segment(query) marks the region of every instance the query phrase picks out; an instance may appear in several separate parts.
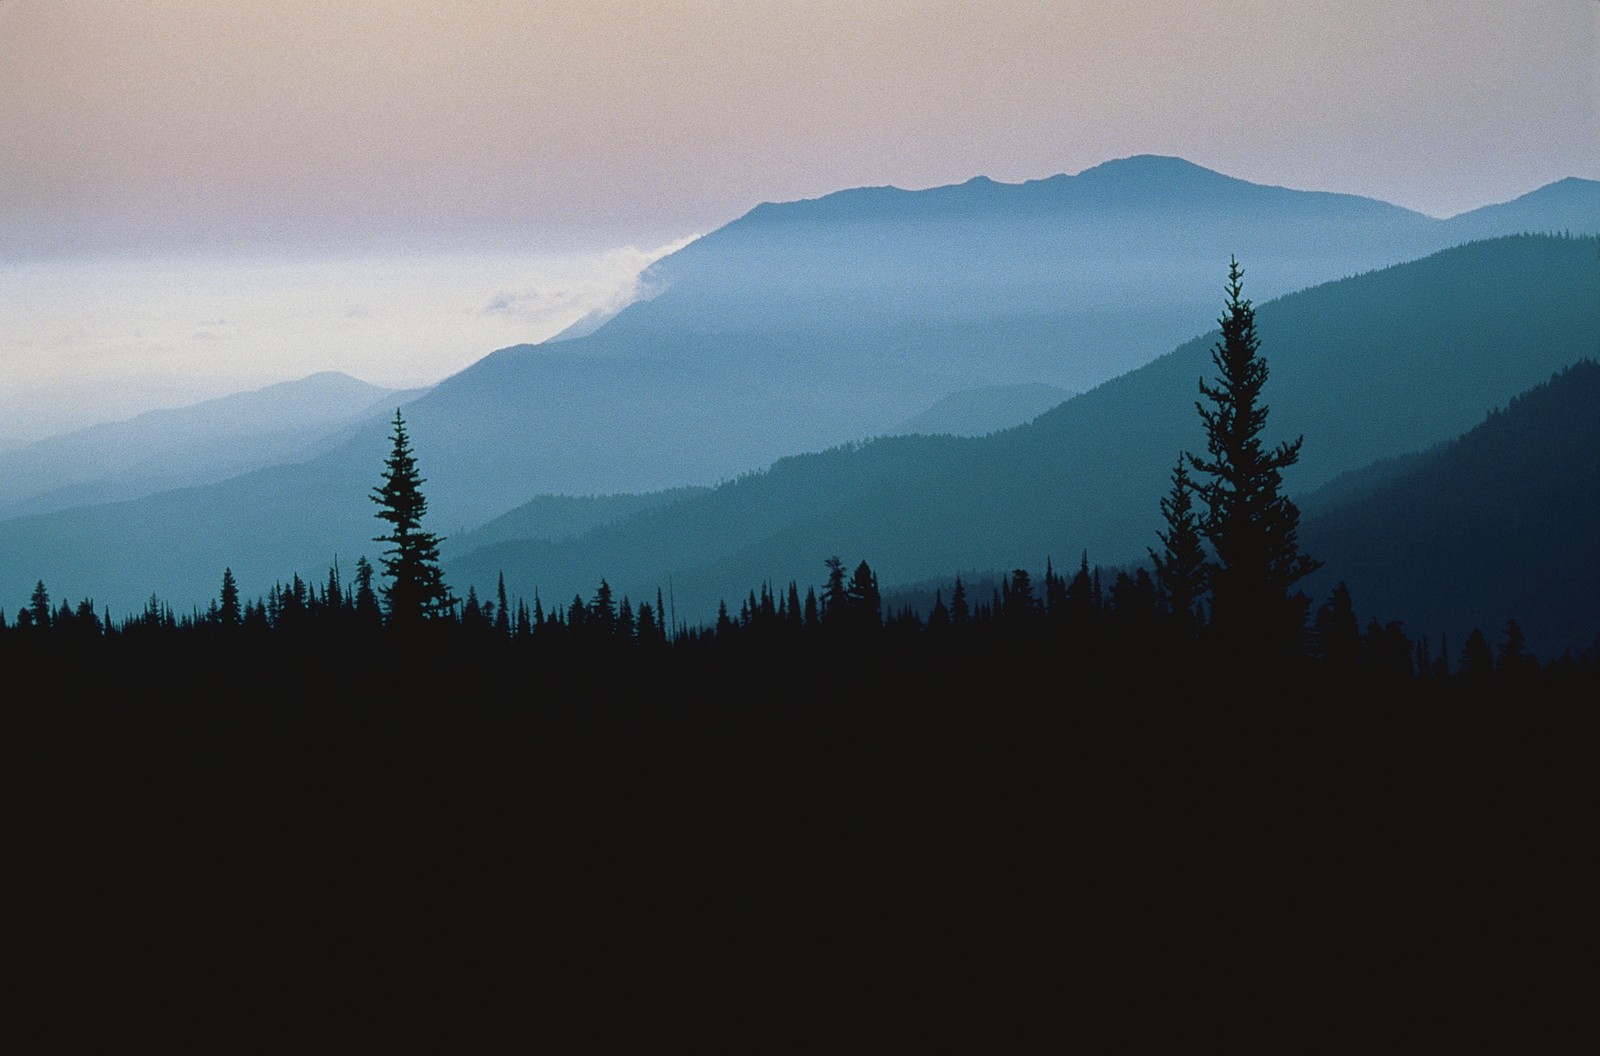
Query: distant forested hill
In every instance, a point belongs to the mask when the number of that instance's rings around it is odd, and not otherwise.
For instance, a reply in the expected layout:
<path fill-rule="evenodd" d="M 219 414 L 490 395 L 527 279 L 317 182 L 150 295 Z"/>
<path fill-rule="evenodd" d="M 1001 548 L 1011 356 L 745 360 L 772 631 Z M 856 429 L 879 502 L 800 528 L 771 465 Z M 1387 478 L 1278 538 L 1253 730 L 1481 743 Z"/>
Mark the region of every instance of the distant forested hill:
<path fill-rule="evenodd" d="M 1492 640 L 1513 617 L 1527 634 L 1530 650 L 1549 659 L 1570 648 L 1577 654 L 1600 643 L 1600 364 L 1587 359 L 1514 399 L 1462 436 L 1398 463 L 1366 470 L 1331 484 L 1328 490 L 1344 502 L 1306 519 L 1301 539 L 1308 550 L 1328 563 L 1307 588 L 1323 594 L 1338 579 L 1348 583 L 1357 609 L 1384 622 L 1399 618 L 1412 635 L 1448 636 L 1458 648 L 1472 628 L 1482 629 Z M 1307 505 L 1322 506 L 1325 495 L 1312 495 Z"/>
<path fill-rule="evenodd" d="M 910 434 L 979 436 L 1021 424 L 1058 405 L 1076 394 L 1052 385 L 1038 384 L 991 386 L 959 392 L 946 397 L 925 411 L 902 422 L 892 430 L 892 434 Z"/>
<path fill-rule="evenodd" d="M 709 488 L 679 488 L 650 493 L 591 496 L 538 496 L 498 517 L 478 529 L 462 533 L 447 540 L 446 554 L 463 554 L 502 542 L 536 540 L 559 542 L 580 536 L 596 528 L 625 520 L 643 512 L 687 500 L 709 492 Z"/>
<path fill-rule="evenodd" d="M 367 419 L 386 420 L 396 403 L 409 402 L 422 392 L 389 390 L 332 371 L 174 409 L 153 410 L 124 421 L 101 424 L 46 439 L 0 454 L 0 518 L 116 501 L 224 480 L 267 465 L 303 461 L 342 441 L 347 431 Z"/>

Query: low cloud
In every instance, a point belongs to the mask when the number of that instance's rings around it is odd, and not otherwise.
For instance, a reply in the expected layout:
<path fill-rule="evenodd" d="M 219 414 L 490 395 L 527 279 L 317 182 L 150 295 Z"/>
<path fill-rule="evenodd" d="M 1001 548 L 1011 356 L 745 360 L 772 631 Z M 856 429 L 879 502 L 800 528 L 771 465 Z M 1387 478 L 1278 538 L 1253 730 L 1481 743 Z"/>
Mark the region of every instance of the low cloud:
<path fill-rule="evenodd" d="M 684 247 L 700 236 L 694 235 L 653 250 L 642 250 L 634 246 L 625 246 L 583 261 L 581 267 L 574 267 L 522 287 L 500 287 L 481 308 L 481 314 L 545 320 L 566 315 L 570 321 L 596 314 L 612 315 L 636 301 L 649 299 L 660 293 L 660 286 L 651 280 L 648 267 L 661 258 Z"/>
<path fill-rule="evenodd" d="M 515 309 L 523 296 L 502 290 L 497 292 L 483 309 L 483 314 L 511 314 Z"/>
<path fill-rule="evenodd" d="M 544 341 L 583 320 L 602 319 L 652 292 L 640 275 L 656 260 L 686 243 L 677 242 L 649 251 L 630 246 L 601 253 L 517 254 L 454 253 L 297 259 L 290 269 L 274 258 L 110 259 L 87 264 L 25 263 L 9 269 L 8 296 L 0 299 L 0 397 L 8 387 L 23 396 L 0 399 L 0 436 L 18 440 L 304 376 L 333 369 L 380 384 L 402 387 L 432 384 L 498 348 Z"/>

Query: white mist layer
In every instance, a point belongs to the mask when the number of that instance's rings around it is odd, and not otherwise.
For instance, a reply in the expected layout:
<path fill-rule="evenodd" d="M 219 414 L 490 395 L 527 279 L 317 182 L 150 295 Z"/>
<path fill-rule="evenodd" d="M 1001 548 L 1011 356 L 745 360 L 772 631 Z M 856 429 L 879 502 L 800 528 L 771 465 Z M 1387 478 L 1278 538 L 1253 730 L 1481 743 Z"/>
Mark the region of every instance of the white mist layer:
<path fill-rule="evenodd" d="M 627 247 L 600 252 L 529 255 L 462 253 L 407 257 L 320 259 L 169 258 L 154 260 L 64 260 L 0 265 L 0 450 L 64 431 L 327 371 L 339 371 L 382 386 L 405 388 L 431 385 L 502 346 L 543 341 L 594 311 L 615 312 L 638 297 L 640 271 L 689 239 L 650 251 Z"/>

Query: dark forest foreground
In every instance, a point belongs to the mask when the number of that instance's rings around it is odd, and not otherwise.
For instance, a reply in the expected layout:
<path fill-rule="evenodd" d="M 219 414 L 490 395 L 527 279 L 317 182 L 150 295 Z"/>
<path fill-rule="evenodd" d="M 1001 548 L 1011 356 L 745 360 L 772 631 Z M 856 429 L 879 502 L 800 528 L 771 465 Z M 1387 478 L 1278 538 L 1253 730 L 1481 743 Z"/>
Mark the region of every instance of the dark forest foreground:
<path fill-rule="evenodd" d="M 620 650 L 486 648 L 456 639 L 337 653 L 276 642 L 76 658 L 7 652 L 15 692 L 4 705 L 6 764 L 27 838 L 20 871 L 76 907 L 70 923 L 160 933 L 160 942 L 268 940 L 362 958 L 391 943 L 519 943 L 529 957 L 554 949 L 610 950 L 627 963 L 703 955 L 751 963 L 813 954 L 890 967 L 984 949 L 999 973 L 1019 957 L 1110 957 L 1127 967 L 1208 959 L 1262 969 L 1360 959 L 1547 957 L 1583 949 L 1593 937 L 1578 895 L 1594 889 L 1595 678 L 1587 667 L 1515 686 L 1333 684 L 1315 664 L 1244 679 L 1197 656 L 1140 665 L 1034 648 L 738 647 L 706 640 L 646 659 Z"/>

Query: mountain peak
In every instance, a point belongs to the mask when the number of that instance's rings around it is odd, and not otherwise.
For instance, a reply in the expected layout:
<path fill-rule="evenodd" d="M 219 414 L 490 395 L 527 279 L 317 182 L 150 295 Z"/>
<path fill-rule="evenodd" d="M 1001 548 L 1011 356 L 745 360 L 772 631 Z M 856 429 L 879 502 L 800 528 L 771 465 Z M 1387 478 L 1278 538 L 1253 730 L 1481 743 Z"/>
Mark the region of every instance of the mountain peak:
<path fill-rule="evenodd" d="M 1447 223 L 1461 229 L 1472 237 L 1485 237 L 1485 232 L 1511 230 L 1600 234 L 1600 181 L 1567 176 L 1509 201 L 1486 206 L 1453 216 Z"/>
<path fill-rule="evenodd" d="M 1100 206 L 1125 200 L 1142 205 L 1158 199 L 1193 201 L 1195 197 L 1213 196 L 1230 188 L 1249 188 L 1255 186 L 1176 157 L 1146 154 L 1101 163 L 1074 176 L 1064 174 L 1018 183 L 1004 183 L 979 174 L 962 182 L 912 191 L 892 186 L 860 187 L 833 192 L 816 198 L 783 203 L 762 203 L 734 223 L 739 225 L 828 220 L 928 219 L 1010 208 L 1030 212 Z"/>
<path fill-rule="evenodd" d="M 1092 176 L 1126 178 L 1130 176 L 1172 178 L 1194 176 L 1202 176 L 1226 179 L 1230 178 L 1180 157 L 1154 154 L 1140 154 L 1109 160 L 1081 171 L 1077 177 Z"/>

